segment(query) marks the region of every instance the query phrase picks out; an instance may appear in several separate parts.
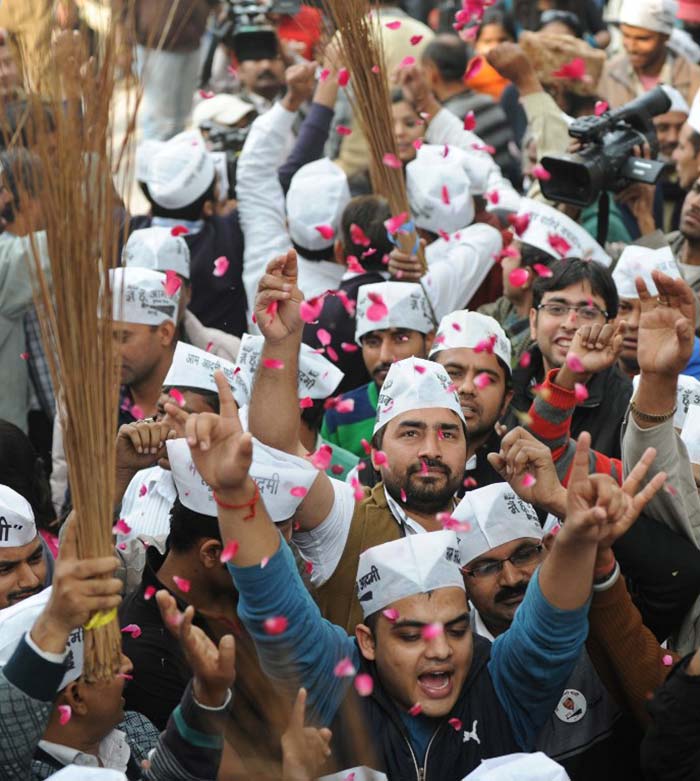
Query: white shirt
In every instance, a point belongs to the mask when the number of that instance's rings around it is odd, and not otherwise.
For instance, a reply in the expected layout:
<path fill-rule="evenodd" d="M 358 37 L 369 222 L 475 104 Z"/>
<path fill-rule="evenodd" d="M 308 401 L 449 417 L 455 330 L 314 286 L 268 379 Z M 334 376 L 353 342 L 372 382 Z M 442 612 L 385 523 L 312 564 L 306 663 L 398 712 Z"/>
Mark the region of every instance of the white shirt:
<path fill-rule="evenodd" d="M 155 466 L 138 472 L 128 486 L 122 501 L 120 517 L 124 519 L 131 528 L 133 534 L 143 534 L 152 536 L 167 535 L 170 530 L 170 511 L 177 497 L 177 493 L 171 472 Z M 143 485 L 147 491 L 141 496 Z"/>
<path fill-rule="evenodd" d="M 38 743 L 39 747 L 63 765 L 68 765 L 72 764 L 85 767 L 103 767 L 117 770 L 121 772 L 126 771 L 131 752 L 124 732 L 114 729 L 101 741 L 98 749 L 99 759 L 93 755 L 84 753 L 67 746 L 42 740 Z"/>

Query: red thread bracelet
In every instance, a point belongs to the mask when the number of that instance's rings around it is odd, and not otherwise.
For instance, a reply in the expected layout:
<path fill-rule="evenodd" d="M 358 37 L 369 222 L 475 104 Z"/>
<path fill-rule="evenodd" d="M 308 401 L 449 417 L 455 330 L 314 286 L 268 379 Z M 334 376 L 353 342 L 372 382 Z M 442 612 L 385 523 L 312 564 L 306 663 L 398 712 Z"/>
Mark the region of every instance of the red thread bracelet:
<path fill-rule="evenodd" d="M 214 499 L 217 505 L 223 509 L 238 510 L 250 507 L 251 509 L 249 513 L 243 517 L 243 520 L 247 520 L 254 519 L 256 514 L 256 507 L 257 503 L 260 498 L 259 486 L 254 482 L 255 488 L 253 498 L 243 504 L 230 504 L 222 502 L 216 494 L 216 492 L 213 492 Z"/>

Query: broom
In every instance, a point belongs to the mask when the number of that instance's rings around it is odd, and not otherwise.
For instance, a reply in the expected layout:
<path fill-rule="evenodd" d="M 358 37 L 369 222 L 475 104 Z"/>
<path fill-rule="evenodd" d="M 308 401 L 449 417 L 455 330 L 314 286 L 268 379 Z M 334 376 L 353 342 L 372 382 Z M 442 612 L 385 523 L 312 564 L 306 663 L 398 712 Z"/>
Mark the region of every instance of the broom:
<path fill-rule="evenodd" d="M 97 59 L 88 61 L 85 36 L 80 32 L 60 33 L 54 41 L 54 73 L 37 87 L 41 95 L 30 108 L 31 121 L 29 147 L 41 164 L 40 196 L 44 214 L 49 272 L 42 263 L 40 243 L 32 233 L 34 297 L 42 334 L 42 339 L 63 423 L 64 445 L 68 464 L 73 504 L 76 512 L 78 553 L 81 558 L 113 555 L 112 519 L 115 472 L 115 441 L 119 393 L 119 360 L 113 346 L 112 301 L 108 270 L 117 263 L 120 200 L 113 186 L 113 162 L 120 159 L 136 125 L 132 116 L 120 149 L 114 148 L 110 116 L 115 77 L 116 36 L 114 24 L 102 40 Z M 108 680 L 116 674 L 120 666 L 121 640 L 115 611 L 93 615 L 85 626 L 84 674 L 87 680 Z"/>
<path fill-rule="evenodd" d="M 404 213 L 410 215 L 403 168 L 385 164 L 387 160 L 397 160 L 397 150 L 394 136 L 388 78 L 377 13 L 370 14 L 369 0 L 323 0 L 324 9 L 337 30 L 338 44 L 342 58 L 351 76 L 352 89 L 348 91 L 348 98 L 354 113 L 367 139 L 370 155 L 370 175 L 374 192 L 387 198 L 393 215 Z M 415 230 L 408 231 L 402 230 L 396 236 L 402 250 L 414 254 L 418 253 L 424 273 L 427 268 L 422 250 L 419 246 Z"/>

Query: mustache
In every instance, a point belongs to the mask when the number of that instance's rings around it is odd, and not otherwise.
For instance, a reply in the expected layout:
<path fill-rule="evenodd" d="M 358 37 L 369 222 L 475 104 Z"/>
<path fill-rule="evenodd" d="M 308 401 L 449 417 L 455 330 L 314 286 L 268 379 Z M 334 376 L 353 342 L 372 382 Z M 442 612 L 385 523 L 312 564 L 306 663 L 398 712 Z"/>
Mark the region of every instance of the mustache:
<path fill-rule="evenodd" d="M 410 466 L 407 471 L 407 476 L 410 476 L 416 473 L 421 473 L 423 470 L 423 463 L 430 469 L 438 470 L 444 472 L 446 475 L 451 476 L 452 472 L 450 468 L 441 461 L 436 459 L 428 458 L 423 458 L 421 461 Z"/>
<path fill-rule="evenodd" d="M 512 587 L 507 586 L 502 588 L 494 597 L 494 602 L 497 603 L 511 599 L 515 597 L 524 596 L 526 592 L 527 586 L 527 582 L 522 582 Z"/>
<path fill-rule="evenodd" d="M 388 372 L 393 364 L 389 363 L 382 363 L 376 367 L 372 372 L 373 377 L 382 372 Z"/>
<path fill-rule="evenodd" d="M 260 73 L 258 73 L 256 78 L 259 80 L 260 79 L 264 78 L 275 79 L 276 77 L 275 73 L 270 70 L 265 70 Z"/>
<path fill-rule="evenodd" d="M 25 589 L 9 593 L 7 598 L 9 602 L 15 602 L 20 601 L 29 597 L 37 594 L 42 591 L 44 587 L 43 585 L 39 585 L 39 586 L 33 589 Z"/>

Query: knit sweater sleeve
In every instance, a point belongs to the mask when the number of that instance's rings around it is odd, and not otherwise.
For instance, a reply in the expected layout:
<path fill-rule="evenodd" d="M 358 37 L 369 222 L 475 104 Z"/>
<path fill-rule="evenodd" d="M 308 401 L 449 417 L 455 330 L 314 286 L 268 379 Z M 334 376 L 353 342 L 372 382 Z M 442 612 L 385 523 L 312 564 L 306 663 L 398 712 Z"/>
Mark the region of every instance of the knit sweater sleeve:
<path fill-rule="evenodd" d="M 570 436 L 571 423 L 576 404 L 575 392 L 558 385 L 554 382 L 558 369 L 552 369 L 547 374 L 528 412 L 529 420 L 527 424 L 528 430 L 549 447 L 557 469 L 557 474 L 563 485 L 567 486 L 577 443 Z M 589 458 L 589 472 L 608 474 L 622 483 L 622 463 L 617 459 L 612 458 L 592 449 Z"/>
<path fill-rule="evenodd" d="M 239 567 L 227 565 L 239 594 L 238 615 L 253 639 L 262 666 L 267 675 L 294 695 L 301 685 L 308 691 L 307 712 L 310 722 L 319 725 L 326 725 L 330 723 L 346 693 L 349 679 L 334 675 L 334 666 L 346 656 L 357 669 L 359 658 L 359 652 L 353 638 L 348 637 L 344 630 L 323 618 L 318 607 L 304 585 L 289 547 L 283 540 L 279 549 L 265 566 Z M 265 620 L 274 617 L 284 617 L 288 621 L 286 630 L 274 635 L 265 630 Z"/>
<path fill-rule="evenodd" d="M 644 725 L 648 724 L 649 718 L 646 708 L 648 695 L 664 682 L 670 668 L 663 662 L 677 659 L 661 646 L 652 632 L 643 624 L 641 615 L 633 603 L 623 578 L 619 577 L 616 583 L 608 590 L 594 594 L 589 614 L 590 640 L 596 641 L 594 645 L 589 642 L 589 652 L 598 672 L 604 678 L 606 673 L 612 673 L 625 699 L 625 703 L 631 710 L 639 722 Z"/>

